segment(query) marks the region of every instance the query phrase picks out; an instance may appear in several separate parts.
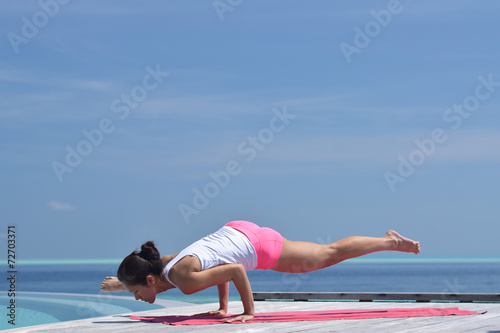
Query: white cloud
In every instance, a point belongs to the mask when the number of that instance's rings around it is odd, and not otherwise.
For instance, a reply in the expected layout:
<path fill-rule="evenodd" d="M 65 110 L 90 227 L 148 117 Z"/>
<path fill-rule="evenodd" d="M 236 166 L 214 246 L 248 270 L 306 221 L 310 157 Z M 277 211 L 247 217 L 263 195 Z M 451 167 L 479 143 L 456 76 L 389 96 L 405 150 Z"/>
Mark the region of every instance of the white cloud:
<path fill-rule="evenodd" d="M 111 3 L 95 2 L 89 1 L 87 2 L 76 2 L 66 9 L 66 12 L 81 15 L 97 15 L 118 17 L 123 16 L 137 16 L 138 14 L 145 15 L 162 15 L 187 11 L 202 10 L 213 10 L 210 3 L 183 2 L 179 2 L 174 6 L 171 4 L 166 4 L 154 7 L 152 11 L 150 6 L 145 6 L 139 3 L 131 2 L 125 6 Z"/>
<path fill-rule="evenodd" d="M 436 151 L 436 156 L 437 162 L 448 163 L 498 163 L 500 160 L 500 134 L 498 131 L 488 130 L 469 130 L 465 131 L 447 131 L 449 138 L 442 148 L 440 146 Z"/>
<path fill-rule="evenodd" d="M 70 205 L 71 204 L 55 201 L 50 201 L 47 205 L 51 210 L 58 211 L 69 211 L 77 209 L 75 207 Z"/>
<path fill-rule="evenodd" d="M 244 161 L 247 156 L 238 155 L 235 147 L 225 143 L 211 145 L 211 150 L 203 152 L 191 150 L 172 159 L 164 160 L 157 163 L 170 168 L 180 167 L 187 170 L 196 166 L 207 169 L 207 173 L 224 165 L 224 160 L 237 159 L 250 173 L 273 174 L 281 174 L 286 173 L 305 174 L 327 172 L 337 168 L 347 168 L 361 170 L 368 170 L 397 167 L 399 162 L 398 156 L 408 157 L 411 152 L 418 148 L 415 143 L 415 139 L 421 141 L 429 138 L 429 131 L 414 131 L 410 133 L 395 133 L 373 136 L 313 134 L 306 136 L 295 135 L 289 138 L 284 130 L 283 138 L 277 137 L 276 142 L 269 143 L 263 151 L 259 152 L 255 161 L 249 164 Z M 472 163 L 498 163 L 500 159 L 500 145 L 496 144 L 500 139 L 500 134 L 492 131 L 482 130 L 474 131 L 446 131 L 448 138 L 443 144 L 436 144 L 430 155 L 426 157 L 425 163 L 451 166 Z"/>
<path fill-rule="evenodd" d="M 264 103 L 259 103 L 255 102 L 251 104 L 231 100 L 227 100 L 228 96 L 220 96 L 219 100 L 216 96 L 196 95 L 190 95 L 192 96 L 154 99 L 148 99 L 141 103 L 141 111 L 137 113 L 137 117 L 154 118 L 166 115 L 175 115 L 181 117 L 199 117 L 199 119 L 225 119 L 243 114 L 255 114 L 261 112 Z M 270 110 L 273 109 L 266 104 L 267 108 Z"/>
<path fill-rule="evenodd" d="M 14 69 L 0 68 L 0 81 L 8 83 L 17 83 L 42 86 L 51 85 L 60 88 L 74 88 L 81 89 L 104 92 L 109 92 L 117 89 L 117 85 L 110 81 L 102 80 L 91 80 L 76 78 L 59 77 L 53 73 L 44 71 L 39 71 L 35 72 L 31 71 Z"/>

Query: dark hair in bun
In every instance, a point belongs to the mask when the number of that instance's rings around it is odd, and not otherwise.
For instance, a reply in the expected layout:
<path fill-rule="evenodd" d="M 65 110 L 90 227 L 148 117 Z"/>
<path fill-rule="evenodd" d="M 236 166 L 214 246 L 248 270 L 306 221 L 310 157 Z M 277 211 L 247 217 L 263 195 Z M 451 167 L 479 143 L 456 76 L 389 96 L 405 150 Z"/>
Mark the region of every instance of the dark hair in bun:
<path fill-rule="evenodd" d="M 152 241 L 148 241 L 141 246 L 141 251 L 142 252 L 138 253 L 139 257 L 140 257 L 148 261 L 153 261 L 159 258 L 159 252 Z"/>
<path fill-rule="evenodd" d="M 117 276 L 120 281 L 130 285 L 147 285 L 146 277 L 149 275 L 155 275 L 160 276 L 163 272 L 163 265 L 161 260 L 159 251 L 156 248 L 154 242 L 148 241 L 141 246 L 141 252 L 134 251 L 123 260 L 118 269 Z"/>

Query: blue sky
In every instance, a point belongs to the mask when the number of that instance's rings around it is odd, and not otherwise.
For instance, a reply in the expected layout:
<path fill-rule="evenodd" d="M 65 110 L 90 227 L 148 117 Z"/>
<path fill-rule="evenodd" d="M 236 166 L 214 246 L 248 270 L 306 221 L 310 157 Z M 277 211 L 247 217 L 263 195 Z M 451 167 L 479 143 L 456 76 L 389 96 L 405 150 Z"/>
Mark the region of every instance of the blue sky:
<path fill-rule="evenodd" d="M 173 253 L 231 220 L 248 220 L 277 229 L 288 239 L 328 242 L 352 235 L 382 235 L 391 228 L 422 242 L 422 256 L 498 256 L 500 176 L 499 120 L 500 90 L 498 2 L 492 1 L 373 1 L 369 2 L 229 1 L 3 1 L 1 13 L 0 98 L 2 241 L 6 248 L 7 225 L 16 225 L 18 258 L 28 259 L 122 258 L 147 240 L 155 240 L 162 254 Z"/>

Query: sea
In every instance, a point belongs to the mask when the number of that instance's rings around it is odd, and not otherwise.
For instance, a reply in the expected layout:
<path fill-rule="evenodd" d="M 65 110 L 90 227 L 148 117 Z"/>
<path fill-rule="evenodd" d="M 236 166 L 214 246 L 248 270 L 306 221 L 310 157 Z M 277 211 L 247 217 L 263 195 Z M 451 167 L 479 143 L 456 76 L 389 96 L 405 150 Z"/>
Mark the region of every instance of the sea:
<path fill-rule="evenodd" d="M 482 258 L 438 258 L 410 261 L 393 259 L 351 260 L 315 272 L 296 274 L 257 270 L 247 272 L 253 291 L 310 292 L 432 292 L 455 293 L 500 293 L 500 259 Z M 119 263 L 114 264 L 59 264 L 27 265 L 18 269 L 16 286 L 19 291 L 68 293 L 94 294 L 99 293 L 102 280 L 107 276 L 115 276 Z M 177 290 L 171 290 L 159 295 L 160 298 L 196 303 L 203 303 L 207 301 L 217 301 L 217 288 L 213 287 L 192 295 L 184 295 Z M 115 295 L 131 296 L 129 292 L 116 292 Z M 232 292 L 237 292 L 232 285 Z M 233 295 L 236 300 L 239 295 Z"/>
<path fill-rule="evenodd" d="M 294 274 L 257 270 L 247 272 L 253 292 L 427 292 L 450 293 L 500 293 L 500 258 L 438 258 L 408 261 L 389 258 L 390 259 L 351 260 L 314 272 L 299 274 Z M 130 312 L 157 308 L 149 304 L 133 300 L 129 292 L 123 291 L 112 293 L 113 295 L 129 297 L 127 304 L 107 299 L 100 289 L 101 282 L 107 276 L 115 276 L 119 263 L 54 263 L 19 265 L 15 275 L 15 297 L 9 296 L 9 281 L 4 278 L 2 284 L 4 292 L 0 296 L 6 316 L 0 324 L 0 329 L 11 328 L 98 316 L 126 310 Z M 200 304 L 218 302 L 217 287 L 212 287 L 191 295 L 185 295 L 175 289 L 158 295 L 158 299 Z M 111 308 L 100 311 L 81 311 L 82 307 L 78 307 L 79 311 L 65 311 L 63 316 L 56 303 L 74 302 L 74 298 L 70 301 L 66 295 L 86 295 L 85 304 L 95 302 L 102 308 L 103 303 Z M 8 325 L 9 303 L 17 300 L 17 325 Z M 231 283 L 229 301 L 239 301 L 239 295 Z M 8 278 L 7 267 L 2 265 L 3 271 Z M 45 298 L 49 303 L 39 302 Z"/>

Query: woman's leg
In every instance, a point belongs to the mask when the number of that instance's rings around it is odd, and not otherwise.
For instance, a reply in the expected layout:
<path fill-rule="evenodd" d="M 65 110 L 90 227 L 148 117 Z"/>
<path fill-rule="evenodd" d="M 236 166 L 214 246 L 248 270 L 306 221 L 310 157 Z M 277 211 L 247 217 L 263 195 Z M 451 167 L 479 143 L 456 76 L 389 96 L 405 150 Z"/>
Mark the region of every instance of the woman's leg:
<path fill-rule="evenodd" d="M 271 269 L 279 272 L 300 273 L 313 271 L 333 265 L 344 260 L 383 250 L 419 253 L 420 249 L 419 243 L 399 235 L 396 231 L 389 230 L 384 237 L 374 237 L 354 236 L 343 239 L 330 244 L 319 244 L 308 242 L 283 240 L 283 248 L 279 260 Z"/>

